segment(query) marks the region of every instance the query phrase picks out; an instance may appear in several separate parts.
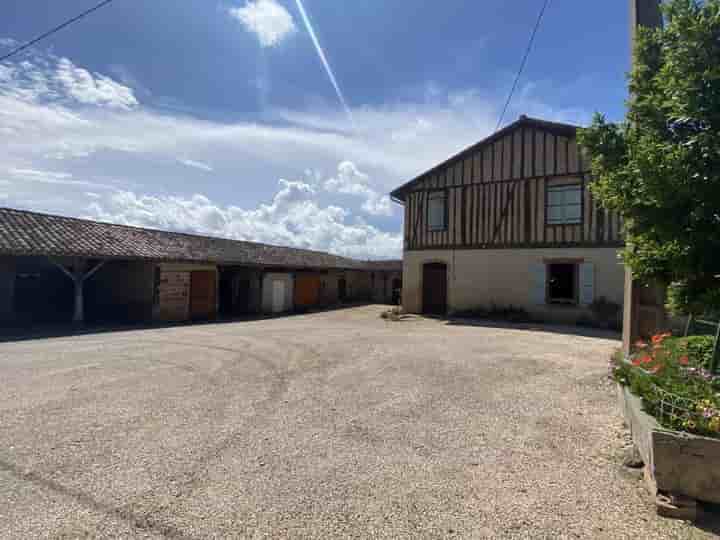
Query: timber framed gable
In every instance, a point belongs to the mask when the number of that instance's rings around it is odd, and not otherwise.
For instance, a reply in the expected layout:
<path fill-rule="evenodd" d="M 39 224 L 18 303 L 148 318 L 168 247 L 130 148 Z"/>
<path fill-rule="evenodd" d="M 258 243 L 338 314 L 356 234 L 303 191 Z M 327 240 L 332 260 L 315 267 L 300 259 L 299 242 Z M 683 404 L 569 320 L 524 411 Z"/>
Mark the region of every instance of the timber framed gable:
<path fill-rule="evenodd" d="M 405 206 L 405 226 L 404 241 L 406 250 L 440 249 L 483 249 L 594 246 L 613 247 L 622 245 L 621 220 L 616 213 L 607 211 L 595 203 L 588 187 L 590 180 L 589 166 L 576 141 L 576 126 L 521 117 L 518 121 L 442 163 L 392 192 L 391 197 Z M 567 222 L 558 223 L 548 221 L 548 190 L 567 185 L 579 186 L 579 203 L 573 200 L 574 212 L 580 211 L 579 217 Z M 429 193 L 444 189 L 446 196 L 446 227 L 442 230 L 431 230 L 427 220 Z"/>

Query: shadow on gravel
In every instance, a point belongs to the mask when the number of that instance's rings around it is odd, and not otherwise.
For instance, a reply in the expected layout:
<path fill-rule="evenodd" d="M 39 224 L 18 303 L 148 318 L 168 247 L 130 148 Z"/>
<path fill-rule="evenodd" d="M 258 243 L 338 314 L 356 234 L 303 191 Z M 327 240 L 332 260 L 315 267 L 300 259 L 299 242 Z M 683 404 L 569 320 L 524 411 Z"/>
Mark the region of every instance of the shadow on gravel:
<path fill-rule="evenodd" d="M 543 323 L 516 323 L 483 319 L 477 319 L 455 318 L 448 318 L 446 324 L 450 326 L 472 326 L 486 328 L 504 329 L 521 330 L 559 334 L 615 340 L 621 339 L 621 335 L 614 331 L 585 327 L 565 325 L 559 325 Z"/>
<path fill-rule="evenodd" d="M 694 524 L 694 526 L 706 532 L 712 533 L 716 535 L 720 535 L 720 505 L 716 504 L 704 503 L 702 507 L 702 514 Z"/>
<path fill-rule="evenodd" d="M 320 309 L 274 315 L 251 315 L 232 317 L 220 317 L 214 320 L 206 321 L 165 322 L 123 323 L 110 324 L 106 323 L 87 323 L 81 326 L 70 324 L 41 325 L 31 326 L 14 326 L 0 327 L 0 343 L 16 342 L 43 339 L 125 332 L 194 326 L 214 326 L 227 324 L 284 318 L 350 309 L 363 306 L 374 305 L 366 303 L 349 303 Z"/>

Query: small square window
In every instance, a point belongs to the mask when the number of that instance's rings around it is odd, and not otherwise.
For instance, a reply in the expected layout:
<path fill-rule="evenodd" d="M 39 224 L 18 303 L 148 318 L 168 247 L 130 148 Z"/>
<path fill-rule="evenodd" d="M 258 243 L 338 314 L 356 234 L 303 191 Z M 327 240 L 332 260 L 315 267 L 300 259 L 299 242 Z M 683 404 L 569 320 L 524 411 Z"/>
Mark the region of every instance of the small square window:
<path fill-rule="evenodd" d="M 582 223 L 582 186 L 578 184 L 569 185 L 553 186 L 547 188 L 547 205 L 546 212 L 548 225 L 577 224 Z"/>
<path fill-rule="evenodd" d="M 554 263 L 547 266 L 547 294 L 549 303 L 564 304 L 577 304 L 577 265 L 570 263 Z"/>
<path fill-rule="evenodd" d="M 447 199 L 445 191 L 436 191 L 429 194 L 428 209 L 428 226 L 430 230 L 435 231 L 446 230 L 447 214 Z"/>

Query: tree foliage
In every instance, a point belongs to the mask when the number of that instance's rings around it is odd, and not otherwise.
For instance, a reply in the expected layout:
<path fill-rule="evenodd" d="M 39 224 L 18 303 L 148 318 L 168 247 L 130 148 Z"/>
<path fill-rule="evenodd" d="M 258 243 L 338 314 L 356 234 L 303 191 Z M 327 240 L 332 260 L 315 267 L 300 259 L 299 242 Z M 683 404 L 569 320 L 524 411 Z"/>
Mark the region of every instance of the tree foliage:
<path fill-rule="evenodd" d="M 664 7 L 666 23 L 664 29 L 641 29 L 636 43 L 634 68 L 630 74 L 630 98 L 626 121 L 620 124 L 609 123 L 601 114 L 596 115 L 591 126 L 580 133 L 580 143 L 590 152 L 594 181 L 590 188 L 604 207 L 618 211 L 623 218 L 627 245 L 622 257 L 640 281 L 658 280 L 674 284 L 670 291 L 671 307 L 677 311 L 698 310 L 698 305 L 719 300 L 720 266 L 720 0 L 670 0 Z"/>

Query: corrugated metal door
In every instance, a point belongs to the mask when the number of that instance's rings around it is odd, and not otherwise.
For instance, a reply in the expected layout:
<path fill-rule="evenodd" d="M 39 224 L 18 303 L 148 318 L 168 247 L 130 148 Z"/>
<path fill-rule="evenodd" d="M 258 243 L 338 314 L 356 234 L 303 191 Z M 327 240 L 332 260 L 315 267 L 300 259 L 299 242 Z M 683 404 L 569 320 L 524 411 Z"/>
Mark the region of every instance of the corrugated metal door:
<path fill-rule="evenodd" d="M 216 314 L 216 271 L 193 271 L 191 274 L 190 297 L 190 315 L 192 319 L 207 319 L 214 318 Z"/>
<path fill-rule="evenodd" d="M 295 279 L 294 300 L 295 307 L 302 308 L 312 307 L 319 304 L 320 298 L 320 284 L 321 280 L 319 275 L 315 274 L 298 274 Z"/>

